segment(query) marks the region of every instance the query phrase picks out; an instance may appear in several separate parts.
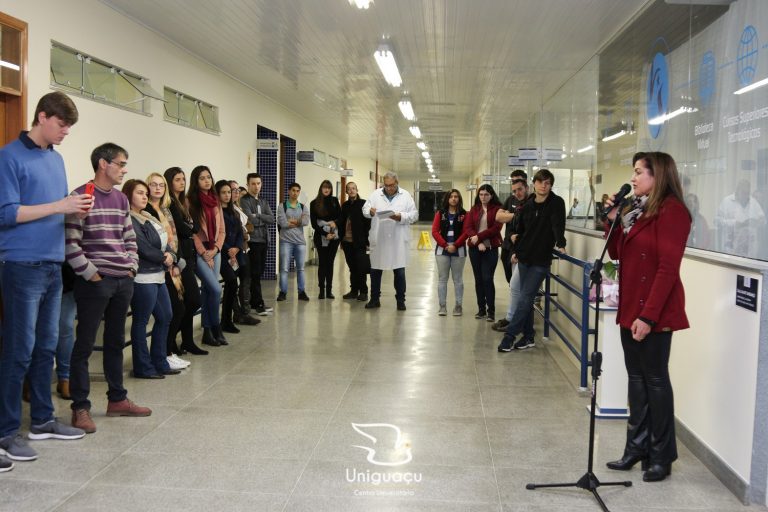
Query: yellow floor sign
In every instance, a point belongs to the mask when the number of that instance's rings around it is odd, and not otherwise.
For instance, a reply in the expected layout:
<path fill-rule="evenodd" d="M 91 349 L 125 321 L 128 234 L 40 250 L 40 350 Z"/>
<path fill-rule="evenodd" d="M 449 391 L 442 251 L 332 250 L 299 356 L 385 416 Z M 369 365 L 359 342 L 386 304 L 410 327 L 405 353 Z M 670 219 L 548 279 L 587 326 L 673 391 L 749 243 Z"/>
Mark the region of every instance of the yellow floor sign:
<path fill-rule="evenodd" d="M 417 250 L 431 250 L 432 248 L 430 237 L 428 231 L 421 231 L 420 239 L 417 246 Z"/>

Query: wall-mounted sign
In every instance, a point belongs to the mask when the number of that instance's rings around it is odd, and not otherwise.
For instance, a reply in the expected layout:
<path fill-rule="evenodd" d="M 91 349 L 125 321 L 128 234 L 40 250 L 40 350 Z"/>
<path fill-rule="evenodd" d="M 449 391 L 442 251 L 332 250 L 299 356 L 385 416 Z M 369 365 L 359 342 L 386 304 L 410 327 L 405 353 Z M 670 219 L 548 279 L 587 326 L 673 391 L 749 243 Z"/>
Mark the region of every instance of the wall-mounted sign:
<path fill-rule="evenodd" d="M 438 178 L 428 178 L 427 181 L 429 183 L 439 183 L 442 181 Z"/>
<path fill-rule="evenodd" d="M 477 189 L 478 187 L 478 185 L 474 184 L 469 184 L 466 186 L 466 190 L 469 191 L 473 191 Z"/>
<path fill-rule="evenodd" d="M 257 139 L 257 149 L 264 150 L 279 150 L 279 140 L 275 139 Z"/>
<path fill-rule="evenodd" d="M 538 148 L 518 148 L 518 159 L 522 161 L 539 160 L 540 149 Z"/>
<path fill-rule="evenodd" d="M 442 186 L 440 183 L 434 184 L 430 183 L 432 184 L 429 184 L 429 191 L 435 191 L 435 192 L 444 190 L 443 189 Z"/>
<path fill-rule="evenodd" d="M 341 169 L 340 171 L 340 175 L 344 177 L 352 177 L 354 172 L 353 169 Z"/>
<path fill-rule="evenodd" d="M 508 158 L 508 166 L 511 167 L 523 167 L 526 165 L 526 161 L 525 161 L 521 159 L 517 156 L 510 155 Z"/>
<path fill-rule="evenodd" d="M 494 179 L 494 175 L 483 175 L 482 177 L 482 181 L 489 182 L 493 181 Z"/>
<path fill-rule="evenodd" d="M 758 289 L 759 280 L 751 278 L 741 275 L 737 275 L 736 296 L 736 305 L 757 313 Z"/>
<path fill-rule="evenodd" d="M 543 159 L 549 161 L 562 161 L 563 157 L 563 151 L 560 149 L 545 149 L 544 152 Z"/>
<path fill-rule="evenodd" d="M 297 161 L 306 162 L 314 162 L 314 151 L 297 151 L 296 155 Z"/>

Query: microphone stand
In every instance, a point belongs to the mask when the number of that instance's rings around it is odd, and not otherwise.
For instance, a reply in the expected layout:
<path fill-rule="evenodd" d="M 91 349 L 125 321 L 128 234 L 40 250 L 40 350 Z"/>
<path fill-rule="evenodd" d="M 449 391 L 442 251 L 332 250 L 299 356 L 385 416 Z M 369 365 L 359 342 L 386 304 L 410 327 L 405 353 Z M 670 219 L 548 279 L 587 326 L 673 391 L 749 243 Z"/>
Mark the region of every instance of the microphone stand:
<path fill-rule="evenodd" d="M 590 279 L 592 286 L 596 287 L 596 298 L 594 324 L 594 343 L 591 358 L 591 370 L 592 382 L 588 458 L 587 472 L 577 482 L 540 484 L 528 483 L 525 489 L 532 490 L 540 488 L 574 487 L 590 491 L 604 512 L 610 512 L 597 490 L 600 486 L 621 486 L 628 487 L 632 486 L 632 481 L 600 482 L 593 471 L 596 409 L 596 397 L 598 380 L 602 372 L 602 353 L 598 351 L 599 323 L 600 304 L 602 299 L 602 276 L 601 271 L 610 240 L 620 216 L 618 212 L 622 207 L 625 201 L 623 197 L 616 205 L 617 214 L 612 223 L 600 257 L 596 259 L 590 274 Z"/>

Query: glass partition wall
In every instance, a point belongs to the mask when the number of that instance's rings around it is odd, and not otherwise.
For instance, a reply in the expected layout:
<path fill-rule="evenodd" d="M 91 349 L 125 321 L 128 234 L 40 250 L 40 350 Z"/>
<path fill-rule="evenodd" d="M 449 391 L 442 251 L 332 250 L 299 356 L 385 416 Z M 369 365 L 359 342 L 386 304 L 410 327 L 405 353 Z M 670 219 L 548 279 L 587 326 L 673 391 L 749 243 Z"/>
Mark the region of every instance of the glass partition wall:
<path fill-rule="evenodd" d="M 569 226 L 593 229 L 598 228 L 594 205 L 606 194 L 612 194 L 631 179 L 632 157 L 637 151 L 662 151 L 671 154 L 678 164 L 687 203 L 694 219 L 689 247 L 768 261 L 768 78 L 768 2 L 759 0 L 723 0 L 716 5 L 658 0 L 648 5 L 633 21 L 541 106 L 541 110 L 512 137 L 512 155 L 520 148 L 541 148 L 541 159 L 520 165 L 531 175 L 540 167 L 547 166 L 556 175 L 555 192 L 566 200 Z"/>

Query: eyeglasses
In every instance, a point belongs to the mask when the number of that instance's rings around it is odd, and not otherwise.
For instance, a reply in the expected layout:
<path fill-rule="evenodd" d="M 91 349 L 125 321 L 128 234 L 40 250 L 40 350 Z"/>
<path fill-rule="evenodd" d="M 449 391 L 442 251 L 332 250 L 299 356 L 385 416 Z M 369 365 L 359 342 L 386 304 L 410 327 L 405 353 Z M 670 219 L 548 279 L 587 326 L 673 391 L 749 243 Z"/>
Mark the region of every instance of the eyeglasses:
<path fill-rule="evenodd" d="M 128 162 L 126 161 L 121 161 L 117 162 L 115 161 L 111 161 L 108 163 L 117 165 L 121 168 L 125 168 L 126 167 Z"/>
<path fill-rule="evenodd" d="M 163 183 L 149 183 L 149 187 L 153 188 L 157 188 L 162 189 L 166 188 L 166 185 Z"/>

